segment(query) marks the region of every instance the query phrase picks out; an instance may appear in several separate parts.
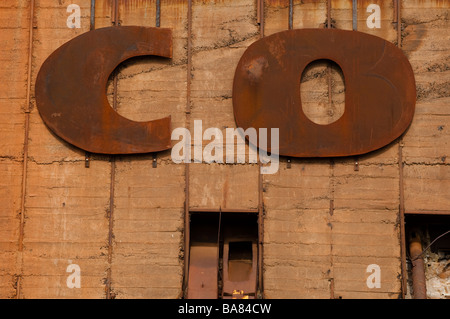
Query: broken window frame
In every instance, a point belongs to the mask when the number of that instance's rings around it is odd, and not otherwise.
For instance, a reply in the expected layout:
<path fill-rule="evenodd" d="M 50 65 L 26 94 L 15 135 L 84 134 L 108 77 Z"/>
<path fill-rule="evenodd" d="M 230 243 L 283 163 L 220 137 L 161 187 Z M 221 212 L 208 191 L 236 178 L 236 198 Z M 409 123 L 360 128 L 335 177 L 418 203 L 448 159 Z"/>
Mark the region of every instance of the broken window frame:
<path fill-rule="evenodd" d="M 261 242 L 262 220 L 258 209 L 220 209 L 190 209 L 187 216 L 188 219 L 185 224 L 185 263 L 187 264 L 185 268 L 185 277 L 184 298 L 191 299 L 204 298 L 193 293 L 189 289 L 190 284 L 195 283 L 195 279 L 193 280 L 191 272 L 191 251 L 192 243 L 195 242 L 195 235 L 192 234 L 192 216 L 196 215 L 198 216 L 210 214 L 209 219 L 213 214 L 217 214 L 217 223 L 218 227 L 216 228 L 218 245 L 216 245 L 217 253 L 217 294 L 216 292 L 217 299 L 226 299 L 230 298 L 234 299 L 251 298 L 262 298 L 262 276 L 259 275 L 262 270 L 262 253 Z M 255 282 L 255 287 L 253 292 L 248 293 L 244 290 L 240 289 L 230 292 L 224 294 L 223 285 L 223 268 L 228 268 L 223 266 L 229 259 L 224 257 L 225 246 L 223 225 L 224 219 L 230 218 L 231 219 L 237 215 L 246 216 L 250 219 L 254 219 L 257 225 L 254 229 L 254 237 L 252 241 L 252 277 Z M 247 241 L 249 240 L 240 238 L 236 241 Z M 227 240 L 228 244 L 234 240 Z M 226 249 L 229 251 L 229 245 Z"/>

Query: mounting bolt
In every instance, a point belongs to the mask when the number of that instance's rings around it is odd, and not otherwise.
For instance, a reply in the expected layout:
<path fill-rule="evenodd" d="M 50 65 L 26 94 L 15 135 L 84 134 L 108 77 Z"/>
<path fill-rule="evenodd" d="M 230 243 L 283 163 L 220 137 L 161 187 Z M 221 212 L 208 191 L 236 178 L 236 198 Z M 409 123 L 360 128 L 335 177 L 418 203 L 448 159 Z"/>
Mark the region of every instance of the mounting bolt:
<path fill-rule="evenodd" d="M 152 166 L 153 168 L 157 168 L 157 154 L 155 153 L 153 153 L 153 161 Z"/>
<path fill-rule="evenodd" d="M 85 168 L 89 168 L 90 166 L 90 155 L 87 151 L 85 154 Z"/>

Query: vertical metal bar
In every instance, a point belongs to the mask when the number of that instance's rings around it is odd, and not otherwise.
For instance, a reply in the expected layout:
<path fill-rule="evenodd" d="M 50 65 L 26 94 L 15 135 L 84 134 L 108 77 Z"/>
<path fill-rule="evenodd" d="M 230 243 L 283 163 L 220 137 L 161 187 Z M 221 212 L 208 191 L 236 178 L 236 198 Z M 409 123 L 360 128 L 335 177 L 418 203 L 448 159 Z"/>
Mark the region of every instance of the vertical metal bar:
<path fill-rule="evenodd" d="M 90 17 L 90 31 L 96 30 L 95 29 L 95 14 L 96 0 L 91 0 Z M 85 152 L 85 168 L 89 168 L 90 166 L 90 162 L 91 156 L 89 152 Z"/>
<path fill-rule="evenodd" d="M 264 245 L 263 247 L 264 239 L 264 215 L 263 192 L 263 176 L 261 172 L 262 164 L 259 160 L 258 165 L 258 290 L 260 293 L 262 298 L 264 298 L 263 271 L 263 257 Z M 260 22 L 260 38 L 264 38 L 264 0 L 259 0 Z"/>
<path fill-rule="evenodd" d="M 189 188 L 188 182 L 186 182 L 186 186 L 185 193 L 186 194 L 184 214 L 184 271 L 183 286 L 183 290 L 182 294 L 185 299 L 187 293 L 189 272 L 190 242 L 190 216 L 188 206 L 188 201 L 187 197 L 189 194 L 188 186 Z M 189 172 L 186 168 L 185 173 L 185 179 L 189 178 Z M 186 167 L 189 164 L 185 164 Z"/>
<path fill-rule="evenodd" d="M 328 99 L 329 105 L 331 108 L 332 102 L 332 76 L 331 71 L 332 71 L 330 62 L 328 62 L 327 65 L 327 70 L 328 90 Z M 331 0 L 328 0 L 327 3 L 327 28 L 330 29 L 331 27 Z"/>
<path fill-rule="evenodd" d="M 352 27 L 353 31 L 357 31 L 357 0 L 353 0 L 352 5 Z M 359 163 L 357 155 L 355 158 L 354 167 L 354 171 L 359 171 Z"/>
<path fill-rule="evenodd" d="M 261 22 L 261 8 L 260 6 L 261 2 L 260 0 L 256 0 L 256 4 L 257 16 L 257 24 L 260 24 Z"/>
<path fill-rule="evenodd" d="M 327 3 L 327 28 L 331 28 L 331 0 L 328 0 Z"/>
<path fill-rule="evenodd" d="M 407 281 L 406 258 L 406 246 L 405 223 L 405 217 L 404 194 L 403 167 L 403 143 L 401 139 L 400 140 L 398 148 L 399 172 L 399 209 L 400 231 L 401 266 L 402 280 L 401 284 L 402 290 L 402 297 L 405 298 L 407 291 Z"/>
<path fill-rule="evenodd" d="M 288 29 L 291 30 L 293 29 L 293 0 L 289 0 L 289 10 L 288 25 Z M 286 157 L 287 163 L 286 169 L 291 169 L 291 159 L 290 157 Z"/>
<path fill-rule="evenodd" d="M 292 30 L 293 28 L 293 0 L 289 0 L 289 30 Z"/>
<path fill-rule="evenodd" d="M 190 215 L 189 211 L 190 205 L 189 193 L 190 183 L 190 170 L 189 163 L 185 163 L 185 195 L 184 218 L 185 222 L 184 229 L 184 274 L 183 291 L 185 298 L 188 286 L 189 270 L 189 260 L 190 254 L 189 250 L 190 244 Z M 186 129 L 190 127 L 191 92 L 192 68 L 192 0 L 188 0 L 188 7 L 187 18 L 188 22 L 187 49 L 187 54 L 188 58 L 187 65 L 187 71 L 186 78 L 187 76 L 186 93 L 186 107 L 185 111 L 186 115 Z"/>
<path fill-rule="evenodd" d="M 113 245 L 114 207 L 115 185 L 116 157 L 112 155 L 110 159 L 111 163 L 110 192 L 110 199 L 108 215 L 108 222 L 109 226 L 108 233 L 108 265 L 106 283 L 105 287 L 106 293 L 106 299 L 112 299 L 115 297 L 112 292 L 112 263 Z M 113 78 L 113 104 L 112 106 L 114 110 L 117 110 L 117 88 L 118 84 L 116 71 L 114 71 Z M 119 23 L 119 0 L 114 0 L 113 5 L 113 19 L 112 24 L 118 27 Z"/>
<path fill-rule="evenodd" d="M 263 176 L 261 173 L 262 164 L 259 161 L 258 170 L 258 212 L 258 290 L 261 294 L 263 298 L 264 285 L 263 287 L 263 254 L 264 232 L 264 215 L 263 192 Z"/>
<path fill-rule="evenodd" d="M 406 254 L 407 246 L 406 248 L 405 219 L 404 180 L 404 176 L 403 149 L 404 146 L 403 141 L 403 137 L 400 137 L 399 142 L 398 148 L 399 182 L 399 209 L 400 231 L 401 267 L 402 279 L 401 283 L 402 291 L 402 297 L 405 298 L 407 291 L 407 279 L 406 258 Z M 402 45 L 401 40 L 401 5 L 400 0 L 397 0 L 396 12 L 397 22 L 397 45 L 400 49 Z"/>
<path fill-rule="evenodd" d="M 402 30 L 401 11 L 401 0 L 397 0 L 397 39 L 398 47 L 401 48 L 402 46 Z"/>
<path fill-rule="evenodd" d="M 335 185 L 334 180 L 335 173 L 334 172 L 335 163 L 333 158 L 331 158 L 330 161 L 330 200 L 329 213 L 327 217 L 327 226 L 329 227 L 330 235 L 329 239 L 330 243 L 330 267 L 329 271 L 330 293 L 330 299 L 335 299 L 335 290 L 334 267 L 334 260 L 333 256 L 334 252 L 333 239 L 333 223 L 332 225 L 333 220 L 332 218 L 334 214 L 335 209 L 334 196 L 334 189 Z"/>
<path fill-rule="evenodd" d="M 96 2 L 95 0 L 91 0 L 91 4 L 90 21 L 90 31 L 95 30 L 95 10 Z"/>
<path fill-rule="evenodd" d="M 111 168 L 110 191 L 110 201 L 108 215 L 109 230 L 108 231 L 108 265 L 106 285 L 105 290 L 106 288 L 106 299 L 113 299 L 111 280 L 112 282 L 112 268 L 111 270 L 112 264 L 113 233 L 114 213 L 114 205 L 115 183 L 115 175 L 116 167 L 115 158 L 113 155 L 111 158 Z"/>
<path fill-rule="evenodd" d="M 160 0 L 157 0 L 156 3 L 156 17 L 155 25 L 158 29 L 160 27 L 161 23 L 161 4 Z M 157 168 L 157 158 L 158 154 L 156 152 L 152 154 L 152 156 L 153 160 L 152 165 L 153 168 Z"/>
<path fill-rule="evenodd" d="M 120 25 L 119 20 L 119 5 L 118 0 L 110 0 L 113 1 L 113 5 L 112 7 L 113 15 L 112 13 L 113 20 L 112 22 L 114 26 L 116 26 Z"/>
<path fill-rule="evenodd" d="M 26 178 L 28 159 L 29 130 L 29 124 L 31 108 L 31 88 L 32 66 L 32 56 L 33 34 L 34 15 L 35 5 L 35 0 L 31 0 L 30 7 L 29 39 L 28 56 L 27 84 L 27 93 L 25 109 L 25 130 L 24 143 L 23 166 L 22 187 L 21 210 L 21 217 L 19 239 L 19 251 L 23 251 L 23 237 L 24 233 L 23 229 L 24 223 L 25 203 L 26 189 L 26 184 L 27 178 Z"/>
<path fill-rule="evenodd" d="M 399 0 L 393 0 L 393 10 L 394 8 L 393 17 L 393 23 L 398 23 L 398 12 Z"/>
<path fill-rule="evenodd" d="M 18 259 L 20 259 L 20 273 L 17 277 L 16 290 L 16 299 L 19 299 L 21 294 L 21 282 L 23 271 L 23 244 L 25 220 L 25 205 L 27 181 L 28 163 L 29 141 L 30 116 L 31 108 L 31 92 L 32 70 L 33 36 L 35 4 L 35 0 L 31 0 L 30 3 L 29 38 L 28 44 L 27 89 L 27 93 L 25 109 L 25 125 L 24 142 L 23 157 L 22 180 L 21 206 L 20 215 L 19 237 L 18 242 Z"/>
<path fill-rule="evenodd" d="M 334 213 L 334 201 L 333 197 L 334 191 L 334 161 L 331 157 L 330 162 L 330 169 L 331 173 L 330 178 L 330 188 L 331 188 L 329 213 L 328 220 L 328 225 L 330 228 L 330 271 L 329 275 L 330 291 L 330 299 L 335 299 L 335 288 L 334 271 L 333 248 L 333 239 L 332 226 L 331 219 Z M 331 63 L 328 63 L 327 66 L 328 91 L 329 105 L 332 106 L 332 70 Z M 332 26 L 331 10 L 332 12 L 331 0 L 327 0 L 327 27 L 329 30 Z"/>
<path fill-rule="evenodd" d="M 157 0 L 156 3 L 156 27 L 160 27 L 161 9 L 160 0 Z"/>
<path fill-rule="evenodd" d="M 216 272 L 217 272 L 217 282 L 219 282 L 219 275 L 220 277 L 219 271 L 220 267 L 219 263 L 220 259 L 220 242 L 221 230 L 222 214 L 222 210 L 220 206 L 219 211 L 218 232 L 217 237 L 217 258 L 218 256 Z M 222 291 L 219 291 L 219 288 L 218 290 L 218 296 L 216 297 L 220 298 L 223 292 L 223 284 L 222 286 Z"/>
<path fill-rule="evenodd" d="M 192 0 L 188 0 L 188 31 L 187 48 L 188 54 L 187 69 L 187 93 L 186 114 L 189 115 L 190 114 L 191 106 L 191 91 L 192 69 Z M 188 127 L 189 125 L 189 117 L 188 115 L 187 123 Z"/>

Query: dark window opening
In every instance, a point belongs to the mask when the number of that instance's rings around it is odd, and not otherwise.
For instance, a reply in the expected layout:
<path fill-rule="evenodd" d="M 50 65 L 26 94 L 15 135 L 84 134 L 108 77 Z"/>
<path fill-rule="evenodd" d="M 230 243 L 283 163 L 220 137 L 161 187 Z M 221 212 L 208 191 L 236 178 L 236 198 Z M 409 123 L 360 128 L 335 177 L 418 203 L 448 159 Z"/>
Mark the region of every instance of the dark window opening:
<path fill-rule="evenodd" d="M 204 212 L 190 214 L 189 272 L 187 291 L 187 299 L 240 298 L 255 298 L 257 290 L 258 252 L 258 215 L 254 213 L 233 213 Z"/>
<path fill-rule="evenodd" d="M 450 234 L 446 232 L 450 231 L 450 215 L 412 214 L 405 214 L 405 221 L 406 248 L 407 256 L 407 269 L 408 275 L 407 298 L 450 299 L 450 288 L 447 283 L 450 279 Z"/>

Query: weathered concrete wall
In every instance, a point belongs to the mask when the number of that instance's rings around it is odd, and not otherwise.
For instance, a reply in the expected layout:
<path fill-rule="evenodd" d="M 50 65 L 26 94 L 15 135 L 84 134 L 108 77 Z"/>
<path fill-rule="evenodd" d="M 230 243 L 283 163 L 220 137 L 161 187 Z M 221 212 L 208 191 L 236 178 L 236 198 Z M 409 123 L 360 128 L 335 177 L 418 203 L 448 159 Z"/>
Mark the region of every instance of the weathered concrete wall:
<path fill-rule="evenodd" d="M 403 18 L 402 47 L 409 59 L 415 73 L 417 90 L 417 100 L 416 113 L 412 124 L 404 139 L 405 181 L 405 204 L 407 210 L 449 210 L 450 206 L 449 185 L 450 167 L 448 158 L 450 151 L 448 122 L 450 118 L 449 109 L 450 94 L 449 81 L 449 60 L 450 38 L 445 30 L 449 29 L 449 3 L 444 1 L 404 1 Z"/>
<path fill-rule="evenodd" d="M 181 296 L 184 266 L 184 222 L 185 188 L 189 186 L 189 207 L 196 208 L 258 209 L 260 168 L 255 164 L 192 164 L 188 167 L 171 162 L 170 151 L 158 153 L 156 169 L 151 155 L 107 157 L 92 154 L 89 168 L 85 168 L 85 153 L 69 145 L 50 132 L 43 123 L 35 106 L 34 85 L 40 66 L 53 51 L 67 41 L 89 30 L 91 0 L 35 0 L 34 16 L 30 17 L 30 0 L 2 0 L 0 4 L 0 134 L 0 298 L 176 298 Z M 401 5 L 401 46 L 412 64 L 417 84 L 417 106 L 413 124 L 403 138 L 376 152 L 355 158 L 314 160 L 282 159 L 278 173 L 262 177 L 262 201 L 264 205 L 264 294 L 268 298 L 397 298 L 401 293 L 401 258 L 399 207 L 414 211 L 450 210 L 449 130 L 450 126 L 448 53 L 449 49 L 449 2 L 436 0 L 402 0 Z M 194 120 L 203 120 L 203 128 L 216 127 L 224 132 L 227 127 L 235 128 L 231 96 L 235 68 L 246 48 L 261 37 L 256 0 L 193 0 L 190 12 L 188 0 L 162 0 L 161 5 L 161 26 L 173 29 L 174 53 L 171 61 L 139 58 L 125 62 L 118 72 L 115 96 L 112 79 L 107 88 L 109 100 L 117 99 L 117 112 L 131 119 L 143 121 L 171 115 L 173 127 L 193 127 Z M 333 119 L 342 107 L 345 94 L 338 70 L 332 71 L 332 97 L 327 93 L 327 65 L 314 65 L 302 86 L 311 104 L 318 98 L 323 108 L 316 116 Z M 386 0 L 358 1 L 358 30 L 376 35 L 397 44 L 394 1 Z M 294 0 L 293 28 L 326 28 L 327 0 L 305 1 Z M 156 0 L 121 1 L 119 11 L 121 25 L 155 26 Z M 289 28 L 289 0 L 266 0 L 263 18 L 265 36 Z M 352 26 L 352 0 L 331 0 L 332 27 L 350 30 Z M 95 15 L 96 28 L 112 25 L 112 1 L 98 0 Z M 381 29 L 368 29 L 366 7 L 373 2 L 381 6 Z M 81 6 L 81 29 L 69 29 L 66 24 L 68 4 Z M 368 289 L 366 268 L 372 263 L 381 267 L 381 288 Z M 70 263 L 81 267 L 81 289 L 68 289 L 66 283 Z M 34 30 L 29 48 L 30 22 Z M 28 82 L 28 71 L 31 66 L 31 78 Z M 191 47 L 187 43 L 191 32 Z"/>
<path fill-rule="evenodd" d="M 411 211 L 421 211 L 434 210 L 449 211 L 450 203 L 450 167 L 448 157 L 450 151 L 449 134 L 450 76 L 449 61 L 450 39 L 448 35 L 450 13 L 448 2 L 442 1 L 427 2 L 423 1 L 404 1 L 403 17 L 402 46 L 414 70 L 417 88 L 417 104 L 416 113 L 412 124 L 404 139 L 404 157 L 405 209 Z M 444 272 L 448 264 L 448 256 L 438 256 L 428 251 L 425 257 L 425 267 L 427 283 L 427 298 L 449 298 L 450 288 L 448 273 Z"/>

